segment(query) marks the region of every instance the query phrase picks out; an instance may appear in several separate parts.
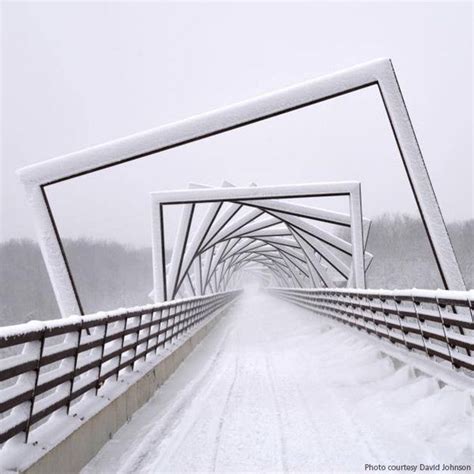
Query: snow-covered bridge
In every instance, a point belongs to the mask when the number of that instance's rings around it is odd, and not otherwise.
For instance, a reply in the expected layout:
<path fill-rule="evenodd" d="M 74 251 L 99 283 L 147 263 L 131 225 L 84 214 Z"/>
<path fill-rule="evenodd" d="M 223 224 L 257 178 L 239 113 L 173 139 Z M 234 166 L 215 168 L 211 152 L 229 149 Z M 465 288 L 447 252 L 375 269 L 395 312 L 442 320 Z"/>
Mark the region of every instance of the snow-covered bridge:
<path fill-rule="evenodd" d="M 0 468 L 7 471 L 54 472 L 86 472 L 228 471 L 357 471 L 381 469 L 381 461 L 400 471 L 439 462 L 467 467 L 472 459 L 472 383 L 474 371 L 474 291 L 467 291 L 390 60 L 378 60 L 226 108 L 23 169 L 20 174 L 34 209 L 41 247 L 63 319 L 1 328 L 0 409 Z M 367 249 L 371 220 L 362 214 L 362 181 L 320 182 L 305 184 L 237 187 L 226 181 L 219 187 L 193 183 L 185 190 L 152 192 L 153 304 L 86 315 L 46 192 L 49 186 L 327 100 L 375 85 L 381 95 L 444 290 L 368 290 L 366 274 L 374 257 Z M 165 207 L 182 206 L 171 258 L 167 258 Z M 343 210 L 329 207 L 328 198 L 343 199 Z M 257 294 L 243 290 L 250 282 L 259 287 Z M 326 199 L 324 207 L 301 201 Z"/>
<path fill-rule="evenodd" d="M 384 354 L 377 342 L 361 336 L 350 329 L 263 293 L 251 293 L 245 295 L 219 323 L 157 393 L 114 437 L 86 467 L 83 473 L 112 472 L 216 472 L 273 471 L 298 472 L 363 471 L 366 465 L 387 464 L 402 465 L 437 464 L 441 457 L 446 464 L 469 464 L 472 459 L 472 403 L 468 390 L 444 385 L 435 377 L 423 373 Z"/>
<path fill-rule="evenodd" d="M 26 347 L 21 354 L 8 357 L 0 369 L 1 379 L 18 381 L 2 390 L 1 408 L 11 413 L 0 421 L 0 437 L 5 442 L 0 455 L 2 469 L 38 472 L 76 471 L 90 460 L 85 472 L 280 471 L 360 471 L 388 460 L 394 465 L 432 464 L 441 458 L 448 464 L 467 466 L 472 459 L 472 378 L 474 367 L 472 338 L 461 333 L 474 329 L 470 313 L 474 305 L 474 292 L 425 291 L 311 290 L 274 288 L 197 297 L 128 310 L 42 323 L 30 323 L 3 329 L 0 340 L 2 348 Z M 180 362 L 196 347 L 181 366 Z"/>

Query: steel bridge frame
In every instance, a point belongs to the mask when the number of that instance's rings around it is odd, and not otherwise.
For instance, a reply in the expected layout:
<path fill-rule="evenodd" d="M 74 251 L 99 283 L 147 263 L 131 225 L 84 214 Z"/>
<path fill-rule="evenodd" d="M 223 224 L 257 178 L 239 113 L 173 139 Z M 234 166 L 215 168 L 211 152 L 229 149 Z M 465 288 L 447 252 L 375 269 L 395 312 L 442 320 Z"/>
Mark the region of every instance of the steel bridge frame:
<path fill-rule="evenodd" d="M 153 294 L 156 302 L 175 298 L 186 276 L 190 282 L 189 271 L 194 261 L 205 251 L 220 245 L 213 267 L 214 251 L 206 253 L 209 257 L 204 264 L 206 279 L 204 290 L 217 267 L 231 251 L 226 253 L 230 238 L 245 238 L 255 230 L 263 230 L 280 223 L 285 224 L 301 251 L 310 273 L 305 275 L 316 287 L 315 274 L 328 286 L 324 273 L 314 256 L 314 250 L 337 269 L 337 257 L 329 251 L 323 250 L 319 241 L 316 245 L 311 239 L 322 241 L 352 256 L 352 267 L 342 274 L 350 281 L 354 281 L 356 287 L 365 289 L 365 248 L 369 225 L 364 233 L 360 182 L 335 182 L 292 185 L 210 188 L 202 186 L 196 189 L 157 192 L 151 193 L 152 209 L 152 218 L 154 289 Z M 168 273 L 166 273 L 164 211 L 165 205 L 184 205 Z M 306 197 L 349 197 L 350 216 L 341 213 L 283 202 L 277 200 Z M 351 228 L 351 243 L 321 229 L 303 222 L 300 218 L 308 216 L 334 224 Z M 297 273 L 303 269 L 293 260 L 294 255 L 275 247 L 280 259 L 284 261 L 293 278 L 288 281 L 303 287 Z M 208 211 L 188 248 L 192 220 L 196 204 L 210 204 Z M 253 209 L 224 230 L 234 216 L 248 201 Z M 270 223 L 256 223 L 249 229 L 244 229 L 265 213 L 271 214 Z M 211 230 L 224 202 L 231 204 L 218 219 L 217 230 Z M 249 242 L 239 249 L 241 253 L 253 243 L 252 253 L 262 254 L 262 248 L 257 253 L 254 242 Z M 202 276 L 202 266 L 200 261 L 197 275 Z M 258 245 L 258 247 L 273 246 L 267 242 Z M 265 255 L 275 266 L 277 260 Z M 297 271 L 293 272 L 293 266 L 297 267 Z M 203 288 L 201 280 L 198 288 Z M 367 259 L 372 259 L 369 253 Z"/>
<path fill-rule="evenodd" d="M 58 183 L 187 144 L 325 101 L 366 88 L 374 86 L 378 89 L 417 205 L 445 288 L 453 290 L 465 290 L 465 286 L 436 196 L 390 59 L 379 59 L 344 70 L 224 108 L 160 127 L 21 169 L 19 175 L 25 187 L 28 199 L 32 205 L 41 249 L 62 316 L 84 312 L 47 194 L 48 187 Z"/>
<path fill-rule="evenodd" d="M 317 249 L 316 245 L 309 245 L 297 234 L 291 224 L 284 222 L 287 228 L 284 234 L 296 239 L 294 240 L 285 239 L 284 241 L 269 241 L 268 232 L 272 235 L 276 232 L 281 234 L 281 231 L 277 232 L 274 227 L 275 223 L 269 219 L 265 224 L 259 223 L 251 224 L 255 217 L 260 217 L 254 215 L 249 218 L 245 216 L 242 217 L 245 225 L 238 225 L 237 233 L 229 232 L 217 240 L 216 238 L 225 226 L 219 226 L 217 231 L 207 230 L 213 226 L 213 220 L 216 216 L 215 209 L 209 209 L 205 217 L 197 234 L 193 240 L 194 245 L 190 244 L 193 250 L 185 254 L 183 258 L 189 257 L 184 267 L 188 270 L 191 264 L 191 260 L 196 257 L 200 258 L 202 250 L 198 252 L 198 248 L 209 233 L 214 236 L 210 240 L 216 242 L 212 245 L 206 243 L 204 253 L 207 249 L 214 248 L 229 239 L 234 240 L 233 245 L 224 249 L 219 258 L 214 260 L 213 270 L 211 271 L 211 262 L 206 270 L 214 272 L 220 263 L 222 258 L 228 255 L 229 251 L 234 250 L 237 246 L 238 241 L 242 239 L 250 239 L 261 240 L 279 251 L 291 254 L 291 246 L 303 250 L 303 256 L 288 255 L 289 258 L 294 257 L 300 259 L 303 263 L 306 262 L 311 265 L 309 269 L 311 270 L 311 266 L 317 266 L 318 262 L 308 258 L 311 254 L 305 249 Z M 322 210 L 309 207 L 285 203 L 290 209 L 303 209 L 304 213 L 298 210 L 300 217 L 305 217 L 305 211 L 307 216 L 311 216 L 315 210 L 323 212 L 325 216 L 331 215 L 331 211 Z M 267 232 L 265 239 L 259 235 L 255 236 L 253 232 L 242 232 L 246 225 L 252 225 L 256 225 L 259 230 L 255 232 Z M 333 286 L 333 284 L 329 284 L 330 280 L 327 276 L 323 268 L 316 269 L 319 276 L 324 278 L 325 286 Z M 364 237 L 365 241 L 364 245 L 366 245 L 371 221 L 367 219 L 363 219 L 364 223 Z M 372 256 L 369 252 L 365 252 L 366 271 L 372 260 Z M 350 216 L 338 213 L 333 213 L 339 218 L 344 217 L 348 220 L 342 225 L 346 225 L 350 220 Z M 201 280 L 201 267 L 199 266 L 194 272 Z M 234 215 L 236 214 L 233 209 L 228 208 L 224 213 Z M 178 289 L 185 277 L 183 275 L 179 281 Z M 181 225 L 184 230 L 186 227 L 186 220 Z M 266 200 L 265 203 L 267 207 L 269 202 L 276 202 L 274 201 Z M 330 257 L 327 263 L 334 265 Z M 246 243 L 243 248 L 248 247 L 251 243 Z M 221 221 L 228 222 L 227 218 L 221 219 Z M 280 224 L 280 220 L 276 220 L 276 224 Z M 240 210 L 243 204 L 238 204 Z M 196 244 L 196 241 L 200 241 L 200 245 Z M 233 203 L 229 206 L 238 206 Z M 286 207 L 285 212 L 290 212 Z M 270 226 L 274 230 L 268 230 Z M 331 253 L 332 258 L 337 259 Z M 309 237 L 312 231 L 306 236 Z M 192 294 L 196 294 L 194 290 Z M 349 268 L 347 272 L 349 275 Z M 342 276 L 347 277 L 347 275 Z"/>

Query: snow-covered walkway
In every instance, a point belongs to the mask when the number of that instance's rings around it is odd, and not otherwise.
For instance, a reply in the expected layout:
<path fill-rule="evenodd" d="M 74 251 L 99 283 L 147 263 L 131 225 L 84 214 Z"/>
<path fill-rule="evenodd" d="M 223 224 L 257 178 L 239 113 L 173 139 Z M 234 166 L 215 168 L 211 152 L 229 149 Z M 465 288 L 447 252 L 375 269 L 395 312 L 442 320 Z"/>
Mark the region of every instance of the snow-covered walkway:
<path fill-rule="evenodd" d="M 82 473 L 208 472 L 241 471 L 265 472 L 274 471 L 296 472 L 364 471 L 365 464 L 472 463 L 472 401 L 468 393 L 449 387 L 440 388 L 435 380 L 426 376 L 415 376 L 412 370 L 405 366 L 397 367 L 373 345 L 352 329 L 336 326 L 324 319 L 266 295 L 250 294 L 245 297 L 219 323 L 162 388 L 114 437 L 86 467 Z"/>

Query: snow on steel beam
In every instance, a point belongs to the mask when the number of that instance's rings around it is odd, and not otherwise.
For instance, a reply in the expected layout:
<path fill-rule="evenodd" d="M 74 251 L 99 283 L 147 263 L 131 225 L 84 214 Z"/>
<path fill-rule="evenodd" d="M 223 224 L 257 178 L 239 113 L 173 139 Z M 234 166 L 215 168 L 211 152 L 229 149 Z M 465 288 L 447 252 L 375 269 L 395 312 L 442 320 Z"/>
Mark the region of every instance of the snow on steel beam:
<path fill-rule="evenodd" d="M 152 193 L 153 199 L 163 204 L 198 202 L 213 202 L 224 200 L 242 201 L 258 197 L 265 199 L 296 197 L 339 196 L 353 196 L 357 202 L 357 196 L 360 191 L 360 185 L 356 182 L 336 182 L 334 183 L 322 183 L 306 184 L 294 186 L 288 185 L 257 187 L 238 188 L 238 187 L 225 189 L 219 188 L 175 191 L 165 191 L 157 193 Z M 352 254 L 352 245 L 346 241 L 330 234 L 320 228 L 315 234 L 327 243 L 350 255 Z M 263 204 L 261 207 L 243 217 L 228 230 L 229 234 L 245 224 L 257 218 L 262 214 L 261 209 L 265 209 Z M 282 220 L 286 220 L 294 224 L 297 220 L 294 216 L 286 214 L 286 218 L 282 219 L 282 211 L 269 213 Z M 310 228 L 310 224 L 299 221 L 306 231 Z M 279 203 L 279 207 L 285 208 L 288 203 Z"/>
<path fill-rule="evenodd" d="M 335 255 L 323 244 L 316 238 L 312 235 L 302 230 L 293 227 L 293 231 L 306 241 L 315 251 L 318 254 L 333 268 L 346 279 L 348 279 L 350 275 L 350 268 L 341 260 Z"/>
<path fill-rule="evenodd" d="M 306 263 L 304 259 L 299 255 L 293 252 L 290 252 L 286 249 L 272 245 L 269 245 L 264 242 L 256 246 L 244 246 L 243 248 L 229 254 L 221 257 L 220 261 L 215 266 L 222 264 L 230 259 L 235 256 L 248 252 L 254 252 L 258 250 L 258 253 L 263 255 L 266 254 L 270 254 L 276 257 L 281 253 L 285 254 L 290 258 L 299 260 L 302 263 Z M 215 271 L 215 268 L 212 270 Z"/>
<path fill-rule="evenodd" d="M 285 222 L 292 225 L 294 227 L 304 231 L 322 242 L 327 244 L 349 255 L 354 256 L 353 251 L 354 245 L 330 233 L 325 231 L 314 225 L 303 221 L 291 215 L 284 217 L 282 217 L 280 212 L 273 213 Z M 356 231 L 356 237 L 353 233 L 353 228 L 351 225 L 351 241 L 357 244 L 358 253 L 362 252 L 363 256 L 365 253 L 365 258 L 371 260 L 373 256 L 369 252 L 365 252 L 365 241 L 363 230 L 359 228 Z M 361 285 L 365 288 L 365 277 L 361 278 L 362 269 L 364 268 L 363 263 L 364 257 L 360 258 L 357 254 L 356 258 L 353 258 L 354 265 L 358 265 L 359 270 L 358 275 L 359 280 L 355 280 L 356 285 Z M 355 227 L 361 227 L 356 225 L 356 223 L 360 219 L 354 214 L 354 223 Z M 363 242 L 362 249 L 361 248 L 361 242 Z M 368 232 L 366 234 L 368 237 Z"/>
<path fill-rule="evenodd" d="M 306 277 L 309 279 L 310 278 L 310 274 L 305 270 L 303 265 L 302 265 L 300 260 L 285 252 L 281 250 L 278 250 L 278 252 L 285 261 L 287 261 L 291 262 L 292 268 L 295 268 Z M 304 261 L 303 259 L 303 263 L 307 263 Z"/>
<path fill-rule="evenodd" d="M 155 192 L 151 193 L 152 197 L 163 204 L 180 204 L 192 202 L 197 203 L 223 201 L 235 201 L 265 199 L 283 199 L 309 197 L 346 196 L 352 191 L 358 188 L 359 183 L 355 181 L 343 181 L 341 182 L 333 182 L 315 183 L 292 185 L 283 185 L 252 187 L 219 188 L 205 189 L 194 189 L 174 190 Z"/>
<path fill-rule="evenodd" d="M 226 248 L 229 244 L 229 241 L 218 243 L 215 247 L 211 248 L 207 255 L 209 255 L 205 268 L 204 273 L 204 292 L 211 281 L 211 277 L 212 277 L 214 273 L 212 270 L 215 266 L 218 261 L 220 255 L 224 252 Z"/>
<path fill-rule="evenodd" d="M 355 182 L 343 182 L 341 183 L 319 183 L 300 185 L 235 188 L 212 188 L 200 185 L 198 189 L 156 193 L 152 193 L 153 206 L 163 206 L 175 203 L 190 205 L 227 202 L 227 198 L 238 199 L 239 210 L 244 206 L 248 195 L 263 197 L 272 209 L 260 207 L 243 215 L 236 221 L 226 220 L 215 233 L 209 242 L 208 247 L 197 249 L 198 254 L 212 248 L 206 255 L 206 262 L 204 272 L 203 293 L 216 277 L 217 268 L 222 282 L 222 270 L 219 266 L 224 259 L 227 246 L 218 245 L 224 241 L 228 242 L 237 235 L 245 237 L 246 233 L 261 230 L 268 230 L 268 226 L 284 224 L 303 230 L 312 237 L 332 246 L 352 256 L 353 261 L 351 270 L 330 251 L 310 240 L 309 244 L 348 280 L 354 272 L 355 285 L 365 285 L 364 253 L 365 245 L 362 224 L 363 220 L 360 205 L 360 184 Z M 313 207 L 295 205 L 288 207 L 286 203 L 280 203 L 274 200 L 274 194 L 283 198 L 302 196 L 308 197 L 333 195 L 346 196 L 359 206 L 352 205 L 349 217 L 352 239 L 360 248 L 362 259 L 353 255 L 353 244 L 302 220 L 305 212 Z M 299 264 L 297 260 L 307 264 L 306 260 L 311 255 L 299 248 L 302 254 L 289 252 L 276 245 L 271 245 L 281 252 L 285 252 L 284 259 L 291 271 L 296 266 L 303 275 L 315 282 L 315 272 L 310 270 L 306 271 Z M 259 243 L 252 239 L 245 239 L 236 246 L 231 255 L 236 254 L 238 250 L 247 247 L 257 248 L 270 243 Z M 177 244 L 181 247 L 176 253 L 182 260 L 185 249 L 179 240 Z M 265 212 L 274 217 L 263 220 L 259 219 Z M 354 234 L 353 225 L 357 220 L 361 222 Z M 183 225 L 189 229 L 189 216 Z M 332 211 L 323 210 L 328 219 Z M 182 283 L 174 287 L 174 295 Z M 303 282 L 295 276 L 296 281 L 300 284 Z M 361 269 L 355 270 L 357 265 L 362 265 Z M 329 278 L 321 278 L 326 284 Z M 172 273 L 171 285 L 175 283 Z M 337 213 L 340 221 L 343 214 Z M 214 280 L 214 288 L 219 285 Z M 300 217 L 294 217 L 297 211 Z M 296 244 L 301 241 L 295 239 Z M 181 282 L 185 275 L 181 275 Z M 258 206 L 254 200 L 253 205 Z"/>
<path fill-rule="evenodd" d="M 254 206 L 268 210 L 278 211 L 280 212 L 274 214 L 279 216 L 283 213 L 293 216 L 307 218 L 332 223 L 338 225 L 351 226 L 351 214 L 340 213 L 318 208 L 311 207 L 292 203 L 275 201 L 268 199 L 266 200 L 244 201 L 246 205 Z M 366 218 L 362 218 L 364 235 L 364 241 L 366 244 L 370 229 L 371 221 Z M 365 258 L 371 260 L 372 255 L 367 252 Z M 327 237 L 332 238 L 331 234 L 326 234 Z M 324 231 L 320 231 L 320 234 L 324 235 Z M 341 238 L 338 242 L 345 242 Z"/>
<path fill-rule="evenodd" d="M 282 202 L 269 200 L 257 200 L 253 201 L 246 201 L 245 204 L 249 206 L 255 206 L 275 211 L 279 211 L 293 216 L 305 218 L 350 227 L 351 223 L 351 215 L 344 213 L 332 211 L 324 209 L 286 202 Z M 367 241 L 371 223 L 370 219 L 363 217 L 364 236 L 364 240 Z"/>
<path fill-rule="evenodd" d="M 280 223 L 278 226 L 272 226 L 272 228 L 253 231 L 248 233 L 247 236 L 256 238 L 261 237 L 269 238 L 284 239 L 289 236 L 291 237 L 291 234 L 284 225 Z M 288 239 L 289 242 L 292 239 Z"/>
<path fill-rule="evenodd" d="M 257 219 L 264 214 L 264 211 L 256 209 L 253 209 L 246 213 L 237 220 L 219 230 L 213 237 L 213 238 L 207 241 L 205 248 L 208 248 L 218 241 L 220 241 L 228 237 L 233 237 L 240 230 L 246 225 L 252 222 Z"/>
<path fill-rule="evenodd" d="M 229 241 L 225 241 L 215 246 L 216 247 L 216 251 L 213 255 L 211 265 L 209 266 L 209 270 L 207 275 L 205 277 L 205 282 L 206 282 L 204 286 L 206 287 L 206 284 L 210 279 L 214 273 L 216 268 L 220 261 L 229 244 Z"/>
<path fill-rule="evenodd" d="M 251 238 L 253 239 L 260 240 L 287 248 L 300 249 L 299 245 L 292 239 L 284 237 L 277 236 L 273 236 L 269 235 L 267 236 L 252 233 L 247 235 L 247 238 Z M 286 236 L 287 235 L 292 236 L 291 232 L 287 232 Z"/>
<path fill-rule="evenodd" d="M 350 203 L 351 225 L 352 259 L 352 268 L 354 272 L 355 287 L 365 289 L 366 287 L 366 280 L 364 254 L 365 250 L 365 244 L 363 236 L 362 200 L 361 197 L 361 186 L 359 182 L 357 189 L 356 189 L 351 192 L 349 199 Z"/>
<path fill-rule="evenodd" d="M 280 220 L 308 233 L 319 240 L 348 255 L 352 255 L 352 247 L 351 243 L 335 235 L 320 228 L 313 224 L 306 222 L 299 218 L 276 211 L 267 211 L 280 219 Z"/>
<path fill-rule="evenodd" d="M 50 185 L 157 153 L 302 108 L 368 87 L 376 86 L 382 99 L 400 155 L 435 257 L 445 288 L 453 290 L 465 290 L 465 285 L 452 246 L 397 79 L 391 60 L 384 58 L 365 63 L 226 107 L 80 151 L 24 168 L 18 171 L 33 209 L 40 246 L 61 313 L 65 316 L 82 312 L 80 300 L 45 189 Z"/>
<path fill-rule="evenodd" d="M 279 211 L 296 216 L 329 223 L 347 226 L 348 228 L 350 225 L 350 216 L 347 214 L 309 206 L 287 202 L 268 200 L 247 200 L 244 204 L 248 206 L 263 207 L 270 210 Z M 239 201 L 237 202 L 244 203 Z"/>
<path fill-rule="evenodd" d="M 242 208 L 243 206 L 239 204 L 230 203 L 226 209 L 225 209 L 216 221 L 213 222 L 209 231 L 201 245 L 201 248 L 205 248 L 208 244 L 222 228 L 224 228 Z"/>
<path fill-rule="evenodd" d="M 281 254 L 281 255 L 287 266 L 293 276 L 294 279 L 297 283 L 299 287 L 303 288 L 306 286 L 303 278 L 300 274 L 299 272 L 299 268 L 295 266 L 293 262 L 287 257 L 283 254 Z"/>
<path fill-rule="evenodd" d="M 187 247 L 184 249 L 184 253 L 182 265 L 182 271 L 178 276 L 177 286 L 180 286 L 184 278 L 181 273 L 185 274 L 188 270 L 193 260 L 197 255 L 197 253 L 204 241 L 222 206 L 223 202 L 217 202 L 209 204 L 206 214 L 200 221 L 200 225 L 198 229 L 194 234 L 193 238 Z M 211 186 L 198 183 L 191 183 L 190 187 L 195 188 L 210 188 Z M 235 185 L 227 181 L 224 181 L 221 186 L 224 187 L 231 187 Z"/>
<path fill-rule="evenodd" d="M 177 288 L 177 284 L 183 260 L 183 258 L 190 231 L 195 208 L 195 204 L 184 205 L 177 233 L 173 247 L 173 251 L 170 263 L 170 270 L 168 276 L 168 285 L 171 298 L 172 300 L 176 296 Z"/>
<path fill-rule="evenodd" d="M 232 251 L 239 249 L 241 249 L 251 243 L 251 239 L 248 239 L 243 237 L 239 237 L 237 238 L 233 238 L 229 240 L 229 244 L 227 247 L 226 252 L 224 252 L 223 257 L 224 257 Z M 224 240 L 221 242 L 225 242 L 228 240 Z"/>
<path fill-rule="evenodd" d="M 352 256 L 354 267 L 358 269 L 355 274 L 355 283 L 356 287 L 365 288 L 364 250 L 362 229 L 360 224 L 357 228 L 356 234 L 351 230 L 352 240 L 356 245 L 348 242 L 313 225 L 303 221 L 290 215 L 286 215 L 282 216 L 280 212 L 273 213 L 283 221 L 311 236 L 311 242 L 314 249 L 324 249 L 323 245 L 315 245 L 315 239 L 332 246 L 337 249 Z M 329 250 L 323 250 L 322 255 L 342 274 L 347 278 L 350 278 L 344 268 L 345 264 Z M 358 215 L 354 215 L 354 223 L 359 221 Z"/>
<path fill-rule="evenodd" d="M 216 235 L 212 241 L 208 243 L 209 247 L 213 242 L 246 235 L 250 232 L 267 229 L 282 222 L 278 219 L 272 217 L 255 221 L 257 219 L 265 213 L 260 210 L 261 214 L 254 217 L 249 213 L 244 216 L 236 222 L 232 229 L 227 231 L 223 229 Z M 250 220 L 249 221 L 245 223 L 246 220 Z"/>
<path fill-rule="evenodd" d="M 240 248 L 235 249 L 230 252 L 224 257 L 221 254 L 221 258 L 222 257 L 227 259 L 232 256 L 237 254 L 242 253 L 243 249 L 247 250 L 251 250 L 260 249 L 263 251 L 265 250 L 261 248 L 267 247 L 268 248 L 266 243 L 264 242 L 257 241 L 250 239 L 250 241 L 242 248 L 244 249 Z"/>
<path fill-rule="evenodd" d="M 290 229 L 293 234 L 295 239 L 301 247 L 307 259 L 308 263 L 308 267 L 311 274 L 312 279 L 315 285 L 317 280 L 320 280 L 324 286 L 329 287 L 335 287 L 334 282 L 328 274 L 325 268 L 322 267 L 319 262 L 315 257 L 315 250 L 303 239 L 295 232 L 291 229 Z"/>

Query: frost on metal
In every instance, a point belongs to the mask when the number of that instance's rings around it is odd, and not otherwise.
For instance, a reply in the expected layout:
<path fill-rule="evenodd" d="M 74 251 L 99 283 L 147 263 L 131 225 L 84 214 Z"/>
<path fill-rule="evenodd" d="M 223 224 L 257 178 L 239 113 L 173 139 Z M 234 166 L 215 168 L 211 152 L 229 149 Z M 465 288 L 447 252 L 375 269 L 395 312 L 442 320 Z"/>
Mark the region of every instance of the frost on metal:
<path fill-rule="evenodd" d="M 151 193 L 152 207 L 154 298 L 157 302 L 184 296 L 218 292 L 241 286 L 245 271 L 258 274 L 269 284 L 287 287 L 336 287 L 342 285 L 365 289 L 365 274 L 373 256 L 365 250 L 370 221 L 362 217 L 360 182 L 337 182 L 282 186 L 264 186 L 212 188 L 201 185 L 192 189 Z M 169 265 L 165 259 L 165 233 L 164 206 L 184 205 Z M 349 199 L 349 214 L 293 203 L 292 198 L 322 197 L 335 196 Z M 342 227 L 350 231 L 350 241 L 339 236 L 337 231 Z M 195 216 L 198 205 L 206 208 L 197 226 Z M 331 231 L 320 227 L 321 222 L 332 224 Z"/>
<path fill-rule="evenodd" d="M 87 149 L 22 169 L 19 173 L 34 211 L 40 244 L 56 296 L 63 316 L 82 312 L 79 298 L 55 227 L 53 215 L 49 206 L 46 193 L 47 187 L 58 182 L 146 156 L 177 146 L 224 132 L 300 108 L 308 106 L 370 86 L 377 86 L 391 124 L 393 133 L 399 147 L 401 158 L 418 205 L 446 290 L 465 290 L 464 284 L 445 225 L 397 80 L 391 61 L 387 59 L 378 59 L 351 68 L 223 108 Z"/>

